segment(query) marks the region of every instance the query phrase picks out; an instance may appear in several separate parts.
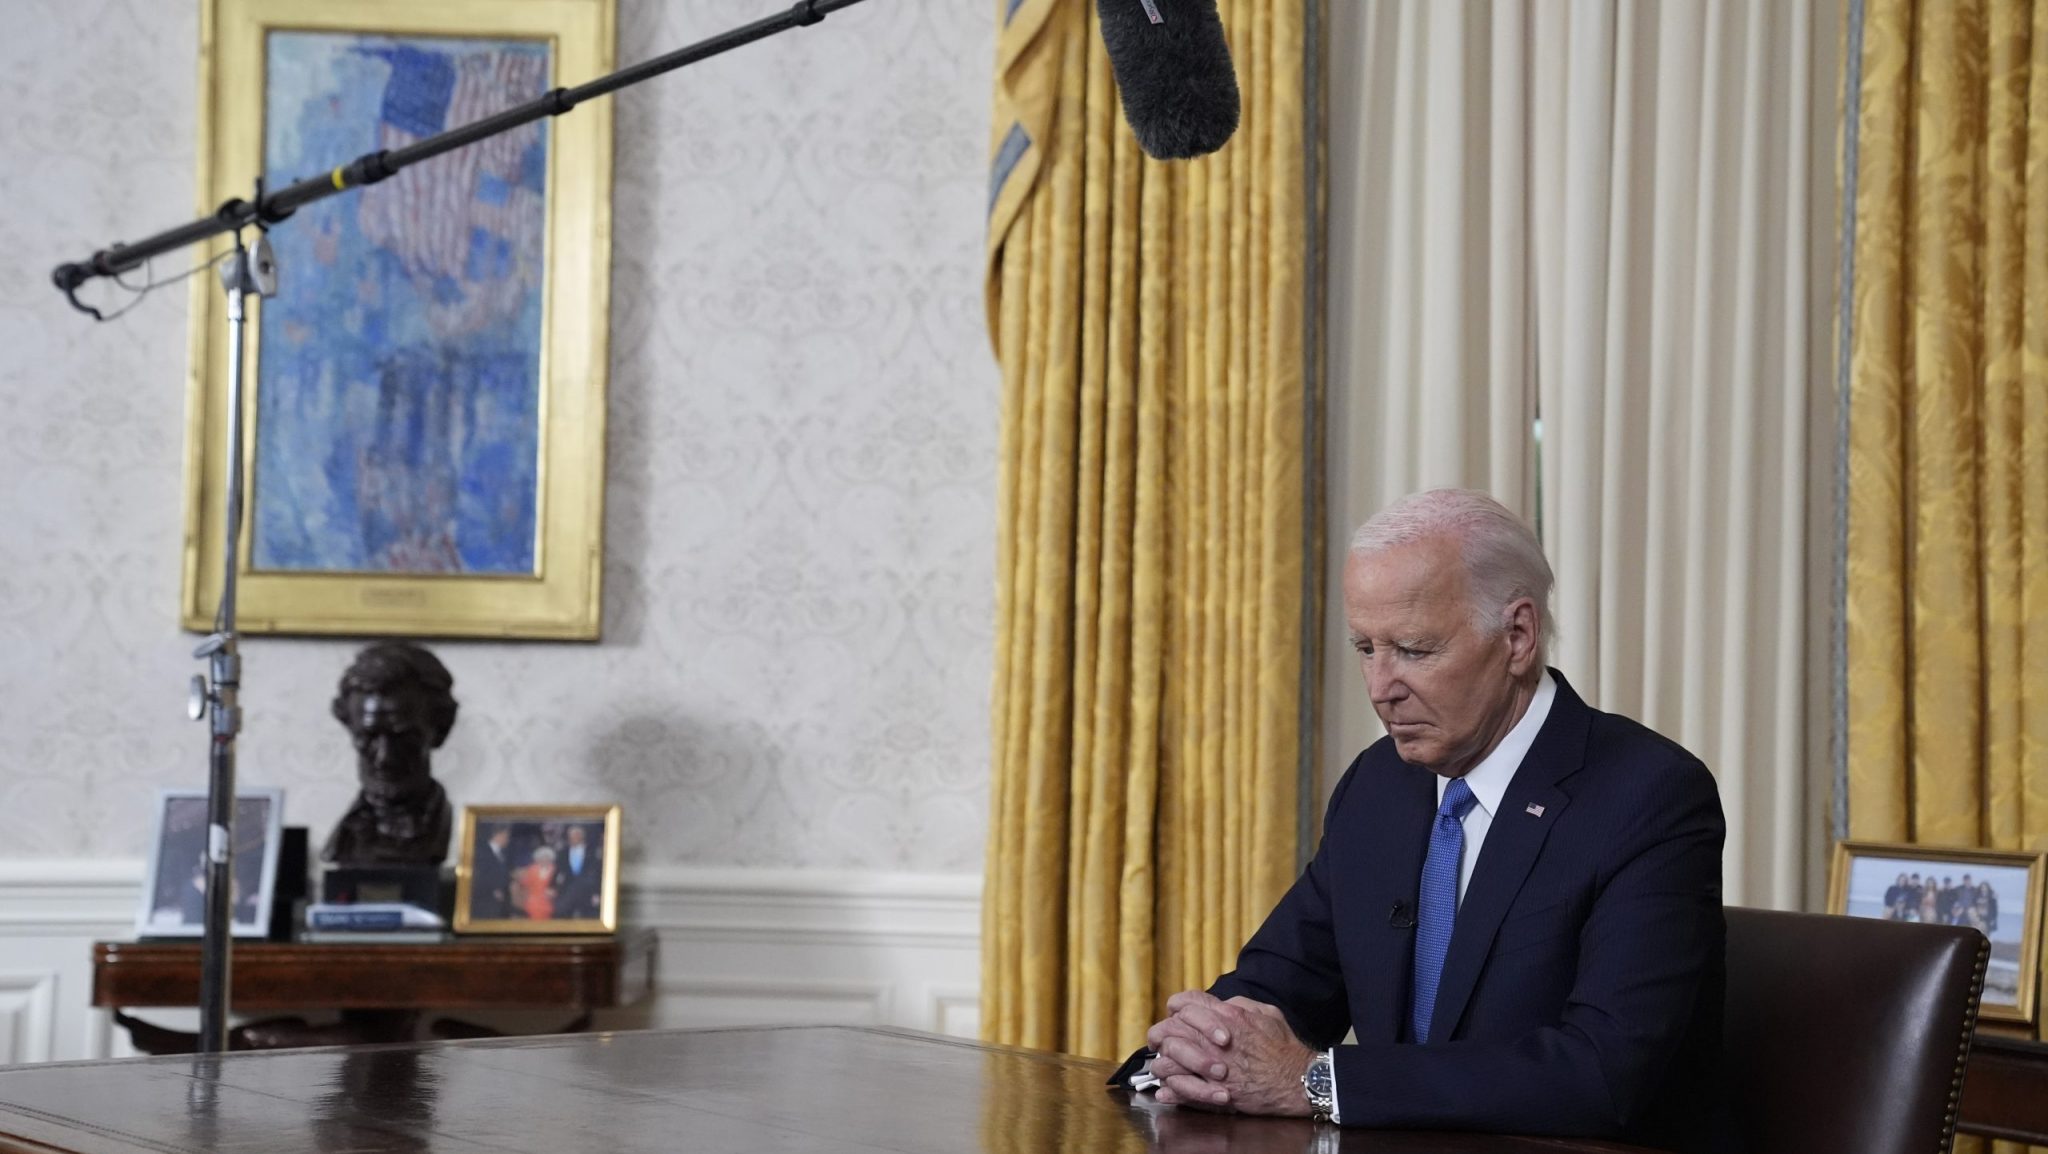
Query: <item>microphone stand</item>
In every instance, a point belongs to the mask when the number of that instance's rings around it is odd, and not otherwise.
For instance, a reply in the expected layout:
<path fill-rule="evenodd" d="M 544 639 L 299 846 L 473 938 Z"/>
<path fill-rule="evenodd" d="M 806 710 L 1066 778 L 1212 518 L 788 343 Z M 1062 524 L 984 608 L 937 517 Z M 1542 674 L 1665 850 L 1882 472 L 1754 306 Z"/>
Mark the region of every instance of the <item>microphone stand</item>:
<path fill-rule="evenodd" d="M 202 941 L 199 1053 L 221 1053 L 227 1049 L 226 1021 L 230 996 L 232 874 L 236 738 L 240 730 L 240 663 L 235 621 L 235 595 L 243 496 L 243 366 L 245 301 L 249 295 L 268 296 L 276 293 L 276 266 L 265 238 L 245 248 L 242 231 L 281 223 L 302 207 L 352 189 L 378 183 L 413 165 L 539 120 L 563 115 L 580 104 L 782 32 L 812 25 L 863 0 L 799 0 L 792 8 L 573 88 L 557 88 L 532 101 L 400 148 L 367 153 L 326 173 L 267 193 L 259 180 L 253 200 L 230 199 L 210 215 L 130 244 L 116 243 L 81 261 L 58 265 L 51 280 L 75 308 L 102 321 L 110 319 L 77 298 L 78 289 L 95 278 L 120 276 L 155 257 L 228 233 L 236 238 L 220 273 L 228 304 L 228 439 L 225 577 L 213 632 L 195 649 L 195 658 L 208 661 L 211 678 L 193 675 L 187 713 L 196 721 L 211 713 L 205 907 Z"/>
<path fill-rule="evenodd" d="M 249 295 L 270 296 L 277 290 L 276 268 L 267 238 L 259 237 L 253 248 L 245 247 L 237 231 L 232 249 L 219 274 L 227 298 L 228 344 L 228 443 L 224 577 L 214 631 L 194 650 L 194 658 L 208 661 L 211 679 L 192 675 L 187 714 L 196 721 L 212 715 L 209 763 L 207 840 L 201 963 L 199 1052 L 218 1053 L 227 1050 L 226 1018 L 230 998 L 233 840 L 236 799 L 236 738 L 241 728 L 239 648 L 235 627 L 238 540 L 243 507 L 243 407 L 245 300 Z"/>

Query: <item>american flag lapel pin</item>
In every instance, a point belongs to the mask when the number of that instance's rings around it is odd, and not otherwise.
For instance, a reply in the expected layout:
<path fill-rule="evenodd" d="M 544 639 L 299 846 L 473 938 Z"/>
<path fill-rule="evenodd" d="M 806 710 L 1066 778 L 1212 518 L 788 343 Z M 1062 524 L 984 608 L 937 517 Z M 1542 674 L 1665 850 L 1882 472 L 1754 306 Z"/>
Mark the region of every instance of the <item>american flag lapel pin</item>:
<path fill-rule="evenodd" d="M 1531 816 L 1540 817 L 1544 814 L 1545 810 L 1543 805 L 1535 803 L 1529 803 L 1526 807 L 1525 812 Z"/>

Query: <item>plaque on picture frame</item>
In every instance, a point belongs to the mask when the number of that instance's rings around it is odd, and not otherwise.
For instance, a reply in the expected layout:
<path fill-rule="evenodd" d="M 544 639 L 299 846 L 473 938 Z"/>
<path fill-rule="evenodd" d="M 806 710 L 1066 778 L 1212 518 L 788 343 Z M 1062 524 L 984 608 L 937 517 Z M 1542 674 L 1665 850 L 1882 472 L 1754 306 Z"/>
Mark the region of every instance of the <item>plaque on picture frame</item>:
<path fill-rule="evenodd" d="M 464 809 L 457 872 L 454 930 L 459 933 L 596 934 L 617 931 L 620 810 L 618 805 L 486 805 Z"/>

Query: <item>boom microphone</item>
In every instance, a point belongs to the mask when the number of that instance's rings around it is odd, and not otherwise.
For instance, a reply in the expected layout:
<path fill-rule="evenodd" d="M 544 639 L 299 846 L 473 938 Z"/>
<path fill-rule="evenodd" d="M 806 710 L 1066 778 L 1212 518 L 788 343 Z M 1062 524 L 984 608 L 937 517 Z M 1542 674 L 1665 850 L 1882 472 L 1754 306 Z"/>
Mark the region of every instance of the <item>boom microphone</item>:
<path fill-rule="evenodd" d="M 1102 35 L 1121 94 L 1125 115 L 1143 151 L 1156 159 L 1192 159 L 1221 149 L 1235 131 L 1240 121 L 1240 93 L 1216 0 L 1097 0 Z"/>

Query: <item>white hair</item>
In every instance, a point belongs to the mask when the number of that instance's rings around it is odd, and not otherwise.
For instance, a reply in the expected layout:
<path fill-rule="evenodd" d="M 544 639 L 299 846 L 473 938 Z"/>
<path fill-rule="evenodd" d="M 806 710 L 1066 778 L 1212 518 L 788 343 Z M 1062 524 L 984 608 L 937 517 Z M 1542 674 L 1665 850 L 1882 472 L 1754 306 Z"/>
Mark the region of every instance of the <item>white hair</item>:
<path fill-rule="evenodd" d="M 1556 626 L 1549 600 L 1555 577 L 1536 536 L 1522 520 L 1486 493 L 1474 490 L 1441 488 L 1415 493 L 1388 506 L 1359 526 L 1349 548 L 1353 555 L 1367 557 L 1425 540 L 1447 538 L 1457 542 L 1465 567 L 1475 626 L 1488 636 L 1496 636 L 1507 627 L 1506 608 L 1524 596 L 1534 601 L 1540 625 L 1537 658 L 1544 661 L 1555 642 Z"/>

